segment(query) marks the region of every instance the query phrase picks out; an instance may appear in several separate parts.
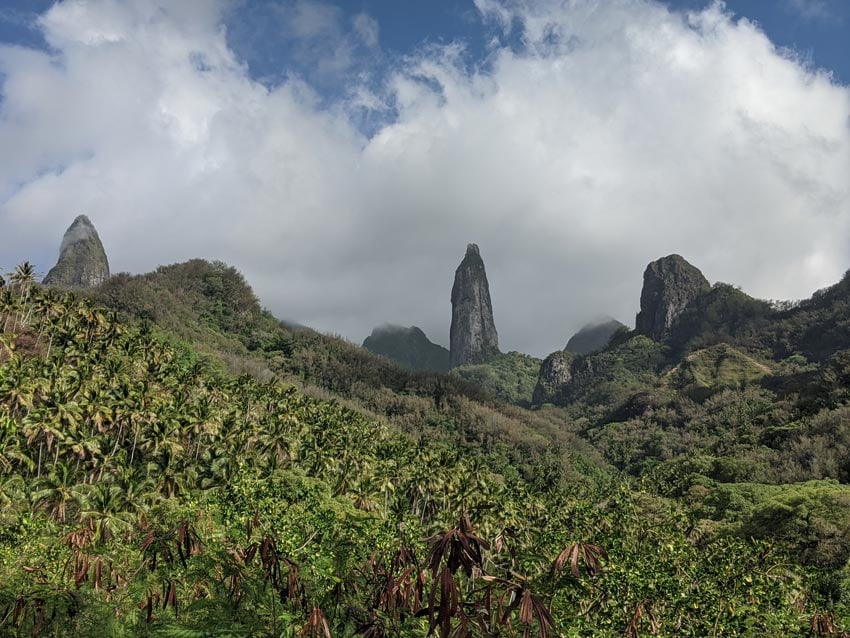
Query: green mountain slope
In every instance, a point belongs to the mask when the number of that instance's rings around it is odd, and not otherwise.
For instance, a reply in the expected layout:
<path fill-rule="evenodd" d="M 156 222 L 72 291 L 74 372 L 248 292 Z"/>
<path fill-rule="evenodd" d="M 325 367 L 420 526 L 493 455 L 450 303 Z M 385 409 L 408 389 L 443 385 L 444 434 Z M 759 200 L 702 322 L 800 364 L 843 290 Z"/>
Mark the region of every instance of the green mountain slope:
<path fill-rule="evenodd" d="M 584 423 L 579 430 L 613 465 L 636 474 L 691 454 L 709 454 L 727 469 L 716 469 L 719 477 L 734 465 L 734 480 L 773 483 L 835 478 L 845 481 L 850 475 L 839 457 L 847 450 L 843 425 L 826 429 L 823 423 L 839 423 L 850 395 L 848 352 L 850 333 L 845 330 L 850 291 L 847 276 L 841 282 L 803 302 L 776 306 L 752 298 L 732 286 L 718 283 L 694 299 L 679 315 L 663 342 L 627 334 L 618 335 L 603 352 L 562 361 L 555 368 L 550 358 L 541 371 L 539 401 L 549 401 L 565 407 L 575 423 Z"/>
<path fill-rule="evenodd" d="M 814 294 L 811 298 L 798 303 L 784 303 L 774 307 L 766 302 L 752 298 L 734 287 L 724 284 L 715 284 L 711 291 L 697 300 L 681 315 L 669 342 L 678 349 L 687 351 L 723 342 L 732 344 L 745 349 L 757 350 L 778 361 L 798 353 L 810 360 L 823 361 L 838 351 L 850 348 L 850 321 L 847 316 L 850 309 L 850 276 L 846 275 L 840 282 Z"/>
<path fill-rule="evenodd" d="M 431 342 L 426 336 L 422 330 L 415 326 L 407 328 L 400 326 L 386 325 L 373 330 L 372 334 L 364 340 L 363 347 L 374 354 L 385 356 L 408 370 L 417 371 L 447 372 L 450 368 L 449 351 L 445 348 Z"/>
<path fill-rule="evenodd" d="M 688 509 L 628 482 L 592 471 L 569 482 L 540 480 L 544 467 L 536 465 L 537 482 L 525 480 L 522 467 L 487 450 L 509 437 L 458 447 L 453 437 L 413 437 L 391 419 L 378 418 L 360 404 L 310 396 L 283 380 L 232 375 L 160 326 L 125 323 L 89 300 L 19 285 L 0 293 L 0 461 L 2 465 L 0 536 L 0 630 L 7 634 L 67 636 L 142 635 L 424 636 L 508 634 L 617 636 L 659 628 L 678 635 L 808 635 L 813 617 L 846 622 L 847 610 L 827 586 L 836 573 L 794 562 L 791 542 L 707 534 L 693 545 Z M 202 334 L 206 345 L 223 343 L 240 357 L 269 364 L 295 357 L 313 339 L 329 354 L 336 341 L 289 333 L 293 349 L 249 349 L 252 334 L 242 332 L 246 321 L 270 326 L 269 317 L 214 304 L 183 328 L 181 336 Z M 502 407 L 478 414 L 520 422 L 524 411 Z M 528 423 L 560 422 L 561 412 L 548 407 Z M 445 400 L 451 402 L 473 401 L 455 389 Z M 177 307 L 153 309 L 175 322 Z M 213 328 L 233 326 L 225 341 Z M 193 283 L 184 290 L 211 300 Z M 233 288 L 231 299 L 252 301 Z M 337 364 L 357 361 L 337 353 Z"/>
<path fill-rule="evenodd" d="M 236 270 L 220 263 L 195 260 L 164 267 L 143 276 L 118 275 L 87 295 L 117 312 L 124 321 L 151 323 L 181 343 L 207 355 L 218 369 L 236 374 L 249 374 L 260 380 L 280 379 L 295 383 L 312 396 L 342 400 L 417 438 L 436 438 L 489 455 L 493 461 L 519 469 L 528 481 L 572 481 L 577 467 L 588 465 L 587 459 L 599 459 L 591 447 L 575 436 L 563 417 L 555 419 L 509 405 L 489 391 L 454 375 L 408 371 L 383 357 L 375 355 L 344 340 L 307 329 L 294 330 L 262 310 L 249 286 Z"/>
<path fill-rule="evenodd" d="M 602 353 L 569 358 L 570 379 L 558 396 L 564 406 L 526 410 L 504 403 L 529 391 L 537 361 L 513 353 L 470 375 L 412 374 L 345 341 L 283 324 L 262 309 L 240 273 L 224 265 L 197 260 L 136 277 L 120 275 L 83 298 L 38 289 L 17 278 L 0 293 L 0 436 L 3 512 L 0 522 L 0 625 L 4 632 L 55 635 L 152 634 L 221 631 L 234 635 L 331 633 L 335 635 L 447 635 L 477 617 L 489 633 L 512 630 L 619 636 L 650 613 L 660 628 L 692 635 L 807 635 L 814 618 L 845 625 L 849 617 L 840 585 L 850 550 L 850 519 L 841 515 L 850 473 L 846 460 L 850 359 L 841 349 L 811 363 L 798 353 L 778 360 L 764 344 L 780 333 L 777 322 L 806 320 L 822 326 L 839 312 L 841 294 L 787 311 L 763 310 L 735 293 L 714 287 L 705 308 L 756 308 L 759 312 L 717 313 L 717 321 L 670 345 L 622 334 Z M 468 573 L 440 540 L 459 537 L 482 540 L 466 558 Z M 462 602 L 455 610 L 426 603 L 455 591 Z M 399 585 L 391 606 L 387 601 L 387 577 Z M 640 480 L 612 473 L 605 461 Z M 523 616 L 522 599 L 538 612 Z M 756 320 L 775 332 L 751 330 Z M 730 578 L 745 584 L 730 593 Z"/>

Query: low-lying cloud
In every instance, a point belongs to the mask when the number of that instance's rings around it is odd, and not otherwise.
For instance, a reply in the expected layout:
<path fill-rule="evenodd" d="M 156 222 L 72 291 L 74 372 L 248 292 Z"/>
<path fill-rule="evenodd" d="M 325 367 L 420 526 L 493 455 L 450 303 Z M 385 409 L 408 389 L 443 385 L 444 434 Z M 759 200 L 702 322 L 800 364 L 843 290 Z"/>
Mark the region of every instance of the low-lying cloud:
<path fill-rule="evenodd" d="M 850 265 L 850 89 L 773 44 L 755 24 L 731 18 L 719 3 L 693 13 L 677 13 L 656 2 L 578 0 L 571 2 L 475 1 L 480 18 L 494 36 L 485 60 L 470 60 L 461 43 L 428 47 L 386 66 L 379 79 L 352 74 L 331 103 L 300 75 L 285 75 L 273 84 L 256 81 L 228 43 L 225 21 L 232 7 L 221 2 L 174 3 L 150 0 L 67 0 L 41 16 L 40 25 L 52 52 L 0 46 L 0 267 L 32 259 L 44 273 L 55 258 L 62 232 L 78 213 L 89 214 L 105 244 L 113 270 L 142 271 L 198 255 L 235 264 L 275 314 L 359 341 L 375 326 L 388 322 L 420 325 L 432 340 L 447 343 L 452 275 L 469 241 L 479 243 L 488 271 L 501 346 L 541 355 L 560 348 L 585 319 L 606 313 L 630 324 L 637 309 L 642 271 L 648 261 L 676 251 L 701 268 L 709 279 L 731 282 L 762 298 L 800 298 L 836 280 Z M 380 24 L 363 14 L 347 30 L 315 23 L 324 14 L 302 1 L 296 7 L 314 33 L 337 33 L 342 43 L 360 41 L 372 56 L 380 45 Z M 363 134 L 364 111 L 380 124 Z"/>

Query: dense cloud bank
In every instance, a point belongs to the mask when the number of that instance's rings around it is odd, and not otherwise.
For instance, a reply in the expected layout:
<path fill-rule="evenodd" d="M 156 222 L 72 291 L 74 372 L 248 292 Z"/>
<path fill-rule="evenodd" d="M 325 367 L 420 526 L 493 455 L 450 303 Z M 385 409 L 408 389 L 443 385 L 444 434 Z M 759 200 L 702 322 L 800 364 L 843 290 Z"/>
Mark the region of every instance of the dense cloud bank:
<path fill-rule="evenodd" d="M 359 341 L 382 322 L 420 325 L 435 342 L 447 343 L 452 276 L 468 242 L 478 243 L 486 264 L 502 347 L 541 355 L 558 348 L 587 318 L 604 312 L 631 324 L 637 309 L 643 267 L 656 257 L 677 251 L 713 280 L 729 281 L 762 298 L 798 298 L 835 281 L 850 265 L 850 90 L 776 46 L 751 22 L 731 19 L 717 3 L 698 13 L 673 13 L 660 3 L 635 1 L 510 2 L 477 0 L 478 17 L 494 36 L 485 59 L 471 60 L 460 43 L 423 46 L 418 53 L 385 65 L 379 78 L 351 72 L 359 51 L 379 56 L 381 26 L 364 14 L 348 25 L 339 13 L 302 0 L 290 13 L 291 29 L 310 29 L 310 37 L 334 38 L 347 58 L 336 61 L 345 84 L 332 101 L 296 74 L 270 84 L 254 79 L 228 44 L 226 20 L 239 20 L 230 6 L 214 2 L 89 0 L 59 3 L 39 19 L 50 51 L 0 47 L 0 268 L 33 258 L 44 273 L 55 258 L 62 232 L 78 213 L 86 213 L 98 228 L 115 271 L 148 271 L 157 265 L 199 256 L 224 260 L 240 268 L 274 313 Z M 363 118 L 380 124 L 363 134 Z"/>

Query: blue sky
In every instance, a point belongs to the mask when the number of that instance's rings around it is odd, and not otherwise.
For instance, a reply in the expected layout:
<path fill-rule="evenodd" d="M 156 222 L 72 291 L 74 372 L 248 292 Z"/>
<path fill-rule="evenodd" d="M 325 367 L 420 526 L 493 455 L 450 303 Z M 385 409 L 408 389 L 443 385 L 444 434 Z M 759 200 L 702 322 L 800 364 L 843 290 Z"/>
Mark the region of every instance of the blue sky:
<path fill-rule="evenodd" d="M 447 343 L 452 277 L 468 242 L 478 243 L 487 267 L 502 348 L 542 355 L 560 348 L 585 321 L 603 314 L 631 324 L 638 305 L 642 272 L 649 261 L 673 252 L 684 255 L 712 280 L 730 282 L 761 298 L 801 298 L 836 281 L 850 266 L 850 3 L 843 0 L 731 0 L 724 5 L 687 0 L 493 0 L 448 1 L 202 0 L 0 0 L 0 272 L 28 258 L 44 274 L 54 262 L 63 230 L 80 212 L 90 216 L 104 241 L 113 271 L 139 272 L 194 257 L 223 260 L 239 268 L 274 314 L 360 341 L 383 322 L 420 326 L 433 341 Z"/>
<path fill-rule="evenodd" d="M 374 17 L 380 28 L 380 43 L 384 56 L 378 60 L 370 58 L 366 64 L 387 64 L 400 55 L 406 55 L 429 43 L 463 42 L 466 47 L 468 64 L 486 64 L 487 44 L 495 37 L 510 43 L 515 41 L 518 32 L 506 35 L 493 24 L 484 22 L 471 0 L 352 0 L 348 2 L 330 3 L 344 15 L 343 24 L 349 23 L 358 13 Z M 850 3 L 845 0 L 726 0 L 725 7 L 737 17 L 755 21 L 776 45 L 792 50 L 815 66 L 829 70 L 843 83 L 850 83 Z M 248 0 L 231 14 L 228 24 L 234 35 L 231 42 L 251 68 L 256 77 L 270 77 L 284 69 L 301 73 L 316 80 L 314 69 L 302 62 L 295 53 L 298 43 L 280 37 L 280 24 L 269 12 L 269 6 L 286 4 L 280 1 Z M 677 10 L 703 9 L 712 0 L 668 0 L 664 3 Z M 253 43 L 240 36 L 246 31 L 260 41 Z"/>
<path fill-rule="evenodd" d="M 485 22 L 471 0 L 352 0 L 344 2 L 315 2 L 339 15 L 339 28 L 344 31 L 351 29 L 356 16 L 365 15 L 374 19 L 378 27 L 380 55 L 372 55 L 362 49 L 354 52 L 358 65 L 373 71 L 392 64 L 399 56 L 408 55 L 428 44 L 462 41 L 466 48 L 466 61 L 470 64 L 486 64 L 488 44 L 494 37 L 510 43 L 517 32 L 507 35 L 495 25 Z M 737 17 L 755 21 L 777 46 L 791 49 L 814 66 L 831 71 L 839 82 L 850 83 L 850 3 L 845 0 L 726 0 L 725 7 Z M 339 78 L 324 76 L 315 67 L 316 49 L 305 48 L 306 36 L 286 32 L 287 14 L 279 9 L 295 4 L 286 0 L 239 0 L 232 3 L 226 19 L 230 44 L 255 78 L 272 83 L 292 72 L 306 77 L 328 98 L 338 97 Z M 21 44 L 25 46 L 47 46 L 34 20 L 54 4 L 54 0 L 3 0 L 0 4 L 0 42 Z M 679 10 L 697 10 L 711 4 L 710 0 L 665 0 L 666 5 Z M 322 34 L 316 34 L 316 48 L 325 45 Z"/>

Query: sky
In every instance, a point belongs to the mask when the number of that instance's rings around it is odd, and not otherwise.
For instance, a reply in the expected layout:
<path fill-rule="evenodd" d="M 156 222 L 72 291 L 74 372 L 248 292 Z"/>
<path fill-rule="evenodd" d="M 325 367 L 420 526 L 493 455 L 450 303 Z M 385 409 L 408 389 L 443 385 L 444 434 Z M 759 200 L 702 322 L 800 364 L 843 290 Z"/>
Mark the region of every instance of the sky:
<path fill-rule="evenodd" d="M 360 342 L 379 324 L 419 325 L 433 341 L 447 345 L 453 273 L 470 242 L 478 243 L 486 265 L 501 348 L 542 356 L 559 349 L 585 322 L 606 314 L 633 326 L 645 264 L 666 254 L 680 253 L 713 281 L 729 282 L 762 299 L 800 299 L 838 280 L 850 266 L 850 7 L 844 0 L 732 0 L 728 2 L 631 0 L 355 0 L 337 4 L 328 0 L 0 0 L 0 271 L 29 259 L 43 275 L 55 263 L 63 232 L 78 213 L 87 213 L 101 234 L 113 271 L 142 272 L 195 257 L 222 260 L 239 268 L 274 315 Z"/>

